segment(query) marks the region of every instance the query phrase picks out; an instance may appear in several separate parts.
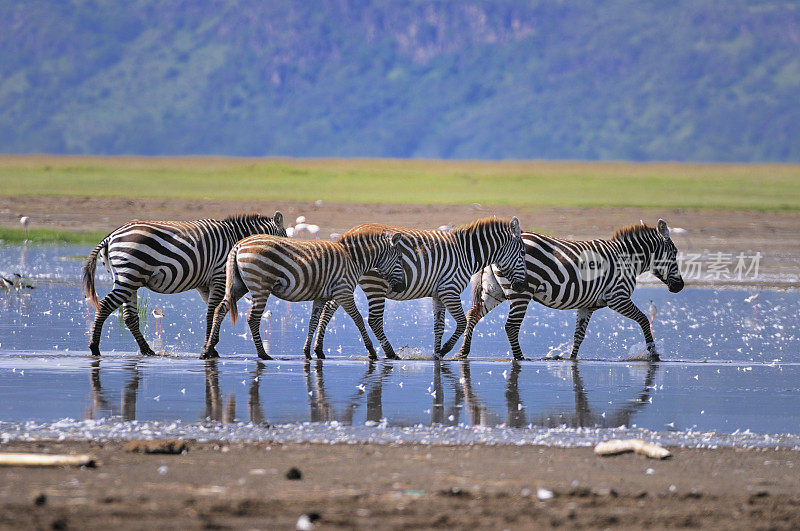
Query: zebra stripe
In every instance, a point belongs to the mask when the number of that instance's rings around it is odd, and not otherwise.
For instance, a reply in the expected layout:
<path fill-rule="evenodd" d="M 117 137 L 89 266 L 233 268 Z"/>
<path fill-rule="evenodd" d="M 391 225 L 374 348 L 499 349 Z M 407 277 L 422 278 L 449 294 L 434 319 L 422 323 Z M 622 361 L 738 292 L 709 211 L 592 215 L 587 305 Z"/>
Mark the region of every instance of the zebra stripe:
<path fill-rule="evenodd" d="M 460 296 L 473 274 L 494 263 L 519 289 L 524 289 L 525 270 L 524 251 L 518 218 L 509 220 L 486 218 L 448 231 L 436 230 L 420 230 L 376 224 L 361 225 L 356 229 L 368 228 L 398 232 L 405 237 L 401 245 L 402 260 L 406 281 L 405 290 L 394 290 L 375 272 L 369 271 L 358 281 L 369 302 L 369 324 L 383 348 L 387 358 L 398 358 L 384 332 L 383 317 L 386 299 L 407 300 L 432 297 L 434 310 L 434 352 L 438 357 L 451 350 L 467 326 Z M 334 301 L 327 305 L 322 315 L 314 350 L 318 355 L 322 353 L 325 330 L 337 307 Z M 446 343 L 441 347 L 446 309 L 456 321 L 456 329 Z"/>
<path fill-rule="evenodd" d="M 298 241 L 285 238 L 259 235 L 247 238 L 236 244 L 230 252 L 227 259 L 225 297 L 215 310 L 212 331 L 205 345 L 202 357 L 215 356 L 214 348 L 218 342 L 220 325 L 226 313 L 230 310 L 232 323 L 237 321 L 236 300 L 247 291 L 251 292 L 253 302 L 248 321 L 258 356 L 263 359 L 271 359 L 264 349 L 260 333 L 260 322 L 268 297 L 272 294 L 288 302 L 314 300 L 304 352 L 310 359 L 310 345 L 325 303 L 332 300 L 344 307 L 358 328 L 371 358 L 377 357 L 354 301 L 353 294 L 357 281 L 366 270 L 374 268 L 397 289 L 404 289 L 403 272 L 398 246 L 403 235 L 378 229 L 366 228 L 347 232 L 338 242 L 316 241 Z"/>
<path fill-rule="evenodd" d="M 83 267 L 83 293 L 97 310 L 91 335 L 89 346 L 93 355 L 100 355 L 99 344 L 104 320 L 122 304 L 125 323 L 135 339 L 142 354 L 154 354 L 140 331 L 137 309 L 137 290 L 146 287 L 156 292 L 170 294 L 197 289 L 208 306 L 206 314 L 206 340 L 210 332 L 214 309 L 222 299 L 225 285 L 225 261 L 228 253 L 235 243 L 246 236 L 259 233 L 285 235 L 282 215 L 278 210 L 272 218 L 255 214 L 232 216 L 222 220 L 207 219 L 192 221 L 134 221 L 122 226 L 104 238 L 90 253 Z M 98 302 L 94 280 L 96 265 L 99 256 L 114 282 L 111 292 Z"/>
<path fill-rule="evenodd" d="M 511 303 L 505 327 L 514 358 L 522 359 L 522 351 L 519 344 L 519 329 L 531 299 L 553 309 L 578 309 L 571 358 L 575 360 L 592 314 L 596 310 L 606 306 L 624 316 L 636 321 L 643 331 L 651 361 L 658 361 L 649 321 L 643 312 L 635 306 L 630 297 L 636 285 L 637 276 L 649 270 L 673 292 L 679 292 L 684 286 L 677 263 L 677 250 L 670 238 L 667 223 L 660 219 L 656 229 L 642 224 L 619 229 L 610 240 L 572 241 L 530 232 L 522 233 L 526 254 L 527 290 L 512 290 L 497 267 L 487 267 L 473 277 L 473 305 L 468 314 L 468 321 L 464 342 L 457 358 L 466 358 L 470 350 L 472 333 L 477 322 L 493 308 L 508 298 Z"/>

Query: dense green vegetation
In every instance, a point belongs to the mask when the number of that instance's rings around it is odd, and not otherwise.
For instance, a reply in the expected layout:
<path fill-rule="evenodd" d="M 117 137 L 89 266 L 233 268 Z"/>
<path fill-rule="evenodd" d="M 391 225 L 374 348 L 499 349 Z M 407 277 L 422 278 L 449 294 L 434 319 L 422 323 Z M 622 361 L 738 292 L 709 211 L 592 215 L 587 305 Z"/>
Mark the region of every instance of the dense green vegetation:
<path fill-rule="evenodd" d="M 569 206 L 628 206 L 682 208 L 726 208 L 775 210 L 800 210 L 800 165 L 632 163 L 430 161 L 426 160 L 360 159 L 137 158 L 9 156 L 0 158 L 0 194 L 8 196 L 31 195 L 94 197 L 137 197 L 245 200 L 249 199 L 274 200 L 443 204 L 468 203 Z"/>
<path fill-rule="evenodd" d="M 433 0 L 390 2 L 371 0 L 321 0 L 317 2 L 214 0 L 187 3 L 150 0 L 8 0 L 0 4 L 0 152 L 275 155 L 464 158 L 539 158 L 715 161 L 800 161 L 800 3 L 775 0 L 589 0 L 580 2 Z"/>

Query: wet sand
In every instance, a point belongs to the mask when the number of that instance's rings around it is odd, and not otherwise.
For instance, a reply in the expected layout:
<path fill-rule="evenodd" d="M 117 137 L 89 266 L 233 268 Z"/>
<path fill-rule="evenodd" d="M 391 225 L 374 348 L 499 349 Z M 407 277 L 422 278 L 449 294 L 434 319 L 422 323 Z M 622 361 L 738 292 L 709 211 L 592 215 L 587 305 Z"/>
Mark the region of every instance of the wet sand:
<path fill-rule="evenodd" d="M 542 447 L 486 446 L 369 445 L 261 444 L 226 445 L 189 443 L 188 453 L 181 455 L 131 453 L 123 449 L 124 443 L 44 442 L 8 443 L 1 450 L 59 453 L 90 453 L 98 459 L 98 468 L 70 469 L 0 468 L 0 527 L 107 528 L 181 527 L 293 528 L 302 513 L 319 517 L 314 528 L 488 528 L 505 529 L 541 527 L 642 528 L 646 527 L 755 528 L 786 529 L 800 527 L 800 488 L 797 469 L 800 454 L 787 450 L 692 450 L 673 448 L 673 458 L 661 462 L 632 454 L 603 458 L 594 456 L 590 448 L 558 449 Z M 539 501 L 538 488 L 553 491 L 553 499 Z M 301 479 L 287 480 L 286 473 L 294 466 L 301 472 Z"/>
<path fill-rule="evenodd" d="M 749 256 L 756 252 L 761 252 L 760 273 L 767 277 L 760 282 L 745 283 L 799 288 L 797 264 L 800 259 L 800 239 L 796 236 L 800 223 L 800 213 L 716 210 L 685 210 L 629 208 L 592 208 L 524 207 L 482 205 L 451 205 L 324 203 L 319 206 L 309 202 L 217 201 L 50 197 L 0 197 L 0 226 L 19 228 L 20 215 L 30 216 L 32 227 L 82 231 L 111 231 L 131 219 L 180 219 L 219 218 L 235 213 L 256 211 L 269 214 L 281 209 L 289 226 L 301 214 L 321 227 L 320 238 L 327 238 L 332 231 L 340 233 L 359 223 L 375 221 L 410 227 L 433 228 L 449 223 L 462 224 L 483 216 L 518 216 L 524 228 L 567 238 L 586 239 L 611 236 L 616 228 L 643 220 L 653 226 L 659 217 L 667 220 L 671 227 L 683 227 L 687 232 L 673 237 L 680 251 L 694 253 L 745 253 Z M 722 280 L 715 284 L 736 283 Z"/>

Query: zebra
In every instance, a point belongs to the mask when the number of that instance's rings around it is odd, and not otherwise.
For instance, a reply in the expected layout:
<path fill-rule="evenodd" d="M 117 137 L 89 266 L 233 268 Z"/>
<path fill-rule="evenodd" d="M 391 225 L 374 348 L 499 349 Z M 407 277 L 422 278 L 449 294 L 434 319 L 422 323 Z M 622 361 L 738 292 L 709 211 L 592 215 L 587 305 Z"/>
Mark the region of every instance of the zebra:
<path fill-rule="evenodd" d="M 369 324 L 383 348 L 386 358 L 398 359 L 383 329 L 385 299 L 406 300 L 432 297 L 434 312 L 434 353 L 438 358 L 450 351 L 458 340 L 466 327 L 466 318 L 461 304 L 460 295 L 467 285 L 472 275 L 493 263 L 511 280 L 513 288 L 526 289 L 524 251 L 519 220 L 514 216 L 512 219 L 485 218 L 450 230 L 418 230 L 370 223 L 359 227 L 371 227 L 377 230 L 388 230 L 403 233 L 402 258 L 406 276 L 406 288 L 402 290 L 390 289 L 386 281 L 373 271 L 368 271 L 358 282 L 367 296 L 369 307 Z M 337 307 L 336 302 L 331 300 L 326 307 L 321 318 L 314 350 L 318 357 L 322 355 L 325 330 Z M 456 330 L 442 347 L 441 342 L 444 331 L 445 309 L 451 314 L 456 322 Z"/>
<path fill-rule="evenodd" d="M 469 354 L 473 330 L 478 321 L 492 309 L 506 299 L 510 300 L 510 309 L 505 328 L 514 358 L 523 359 L 519 341 L 519 330 L 528 305 L 532 299 L 546 306 L 557 309 L 578 309 L 571 359 L 576 359 L 590 319 L 595 310 L 607 306 L 620 314 L 637 322 L 642 329 L 651 361 L 659 361 L 648 318 L 630 299 L 639 275 L 649 270 L 675 294 L 685 287 L 677 263 L 677 250 L 670 237 L 668 225 L 660 218 L 656 228 L 641 224 L 620 228 L 609 240 L 573 241 L 531 232 L 521 234 L 526 248 L 527 290 L 509 289 L 509 283 L 495 266 L 486 267 L 473 277 L 473 305 L 468 313 L 468 322 L 462 347 L 456 358 L 465 359 Z"/>
<path fill-rule="evenodd" d="M 252 236 L 237 243 L 231 250 L 227 257 L 225 297 L 215 310 L 212 332 L 204 347 L 202 357 L 212 357 L 216 355 L 214 348 L 218 342 L 220 325 L 226 313 L 230 310 L 231 320 L 235 325 L 238 316 L 236 301 L 248 290 L 252 296 L 252 305 L 248 321 L 259 359 L 272 359 L 264 349 L 260 334 L 260 321 L 269 295 L 274 294 L 284 300 L 295 302 L 314 300 L 304 352 L 309 359 L 309 347 L 325 304 L 332 299 L 344 307 L 358 328 L 371 359 L 378 358 L 354 301 L 353 292 L 358 280 L 367 269 L 375 269 L 397 290 L 405 289 L 398 245 L 403 234 L 367 227 L 360 230 L 350 230 L 337 242 L 312 240 L 302 241 L 263 235 Z"/>
<path fill-rule="evenodd" d="M 139 288 L 146 287 L 158 293 L 172 294 L 197 289 L 208 308 L 206 314 L 206 340 L 210 332 L 214 310 L 222 299 L 225 286 L 225 263 L 228 253 L 236 242 L 249 235 L 263 233 L 282 236 L 286 235 L 281 212 L 277 210 L 272 218 L 256 214 L 243 214 L 231 216 L 222 220 L 206 219 L 191 221 L 132 221 L 111 232 L 90 253 L 82 269 L 82 292 L 96 310 L 89 347 L 93 355 L 100 356 L 99 344 L 104 320 L 122 304 L 124 322 L 137 343 L 142 354 L 153 355 L 153 351 L 140 331 L 137 309 L 137 293 Z M 111 292 L 98 302 L 94 278 L 98 256 L 112 277 L 113 285 Z"/>

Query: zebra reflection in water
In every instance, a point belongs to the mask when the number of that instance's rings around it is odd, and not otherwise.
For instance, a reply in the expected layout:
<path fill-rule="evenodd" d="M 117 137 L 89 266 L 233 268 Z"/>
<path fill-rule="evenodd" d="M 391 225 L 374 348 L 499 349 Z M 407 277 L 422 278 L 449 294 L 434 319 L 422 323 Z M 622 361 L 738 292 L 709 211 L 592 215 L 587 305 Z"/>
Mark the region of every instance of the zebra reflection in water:
<path fill-rule="evenodd" d="M 106 416 L 117 416 L 124 421 L 136 420 L 137 398 L 140 380 L 139 365 L 138 361 L 133 361 L 123 366 L 123 371 L 129 373 L 128 379 L 121 395 L 120 407 L 115 407 L 110 403 L 102 386 L 100 376 L 100 359 L 92 360 L 90 372 L 90 381 L 92 392 L 92 403 L 85 413 L 85 419 L 96 419 Z"/>
<path fill-rule="evenodd" d="M 317 360 L 313 365 L 313 371 L 310 361 L 303 364 L 309 399 L 310 421 L 315 422 L 321 422 L 338 421 L 352 426 L 354 414 L 366 393 L 366 421 L 380 422 L 383 417 L 382 390 L 384 381 L 389 377 L 393 369 L 392 361 L 384 361 L 380 363 L 370 361 L 353 394 L 347 401 L 342 411 L 337 413 L 325 389 L 324 374 L 324 366 L 322 360 Z M 376 371 L 379 365 L 381 370 Z"/>
<path fill-rule="evenodd" d="M 434 405 L 431 411 L 431 423 L 454 426 L 459 424 L 489 426 L 504 425 L 508 427 L 521 428 L 531 426 L 554 427 L 609 427 L 630 426 L 632 417 L 649 403 L 650 393 L 658 368 L 656 363 L 648 363 L 647 372 L 639 394 L 614 411 L 605 413 L 594 410 L 589 403 L 585 387 L 577 362 L 571 364 L 570 373 L 572 378 L 575 409 L 567 410 L 558 409 L 533 416 L 526 413 L 526 407 L 520 396 L 519 379 L 522 369 L 521 363 L 513 362 L 508 370 L 505 391 L 506 412 L 504 416 L 488 407 L 478 395 L 472 380 L 470 362 L 465 360 L 459 364 L 459 376 L 455 375 L 450 369 L 451 365 L 434 362 Z M 443 378 L 449 381 L 453 394 L 453 404 L 445 410 L 445 388 L 442 382 Z"/>
<path fill-rule="evenodd" d="M 504 391 L 505 411 L 494 410 L 479 396 L 480 382 L 473 383 L 473 368 L 470 361 L 454 364 L 436 360 L 430 365 L 432 373 L 430 424 L 453 426 L 461 425 L 502 426 L 517 428 L 532 426 L 551 427 L 607 427 L 630 426 L 634 416 L 648 404 L 658 368 L 657 364 L 649 362 L 639 393 L 615 409 L 608 411 L 591 407 L 578 363 L 572 363 L 568 370 L 572 380 L 573 406 L 557 406 L 533 415 L 521 397 L 519 388 L 523 365 L 515 362 L 507 366 L 494 366 L 494 370 L 504 367 L 506 381 Z M 355 388 L 340 408 L 335 407 L 334 400 L 326 388 L 325 367 L 322 361 L 303 363 L 303 372 L 308 405 L 308 417 L 300 413 L 293 421 L 329 422 L 334 420 L 352 426 L 356 412 L 365 403 L 366 421 L 379 422 L 388 417 L 390 425 L 405 425 L 404 419 L 409 412 L 393 403 L 387 414 L 384 407 L 384 386 L 390 379 L 396 362 L 388 360 L 368 363 Z M 127 363 L 122 370 L 129 375 L 121 393 L 120 407 L 113 406 L 101 384 L 100 359 L 91 363 L 90 376 L 92 400 L 85 418 L 94 419 L 111 415 L 126 421 L 137 420 L 137 395 L 143 379 L 138 361 Z M 226 423 L 236 422 L 236 397 L 232 391 L 225 401 L 220 390 L 218 361 L 209 360 L 204 363 L 205 401 L 200 418 Z M 259 362 L 251 372 L 248 384 L 247 421 L 260 425 L 268 424 L 270 409 L 265 410 L 260 395 L 264 364 Z"/>

